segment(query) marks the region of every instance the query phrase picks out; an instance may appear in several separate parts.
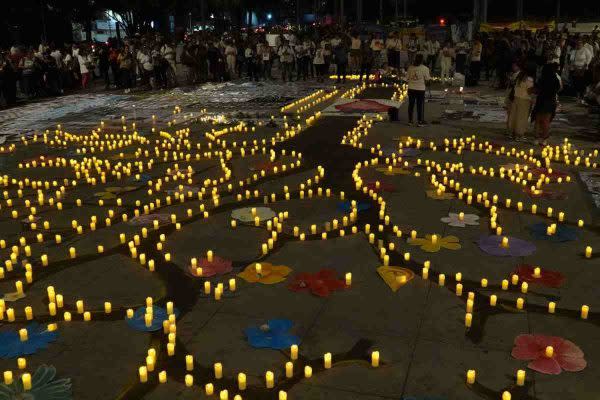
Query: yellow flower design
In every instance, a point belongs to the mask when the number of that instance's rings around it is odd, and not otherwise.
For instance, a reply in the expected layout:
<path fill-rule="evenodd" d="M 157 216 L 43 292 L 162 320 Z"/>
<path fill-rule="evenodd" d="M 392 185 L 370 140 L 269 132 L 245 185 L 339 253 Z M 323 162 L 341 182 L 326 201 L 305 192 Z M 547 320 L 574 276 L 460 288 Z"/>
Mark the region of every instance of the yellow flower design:
<path fill-rule="evenodd" d="M 381 167 L 376 169 L 379 172 L 384 174 L 385 175 L 409 175 L 411 172 L 408 170 L 403 168 L 395 167 L 390 168 L 388 167 Z"/>
<path fill-rule="evenodd" d="M 414 278 L 414 273 L 410 270 L 405 268 L 394 266 L 381 266 L 377 268 L 377 271 L 386 284 L 395 292 L 401 287 L 405 285 Z"/>
<path fill-rule="evenodd" d="M 437 235 L 426 235 L 426 238 L 414 238 L 416 239 L 409 238 L 407 242 L 408 244 L 416 246 L 420 246 L 421 250 L 428 252 L 437 252 L 443 248 L 450 250 L 458 250 L 462 247 L 459 242 L 459 238 L 455 236 L 451 236 L 441 237 Z"/>
<path fill-rule="evenodd" d="M 94 194 L 95 197 L 99 197 L 101 199 L 107 200 L 116 198 L 117 194 L 124 193 L 138 189 L 138 186 L 127 186 L 123 187 L 106 187 L 104 192 L 99 192 Z"/>
<path fill-rule="evenodd" d="M 430 190 L 427 190 L 426 193 L 429 198 L 437 200 L 447 200 L 455 198 L 455 195 L 452 193 L 442 192 L 438 193 L 438 191 L 434 189 Z"/>
<path fill-rule="evenodd" d="M 288 275 L 292 272 L 292 269 L 283 265 L 273 265 L 270 263 L 253 263 L 249 265 L 241 272 L 237 276 L 250 283 L 275 284 L 284 281 Z M 260 273 L 257 272 L 257 264 L 260 264 Z"/>
<path fill-rule="evenodd" d="M 13 302 L 14 302 L 23 298 L 27 296 L 23 293 L 13 292 L 10 293 L 6 293 L 2 298 L 4 301 Z"/>

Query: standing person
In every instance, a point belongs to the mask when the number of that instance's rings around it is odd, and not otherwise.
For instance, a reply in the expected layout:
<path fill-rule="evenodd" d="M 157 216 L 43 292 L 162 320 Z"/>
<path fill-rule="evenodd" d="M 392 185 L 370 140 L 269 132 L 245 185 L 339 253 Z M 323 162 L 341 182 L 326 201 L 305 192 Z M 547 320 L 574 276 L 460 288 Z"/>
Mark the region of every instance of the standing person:
<path fill-rule="evenodd" d="M 413 125 L 413 118 L 415 103 L 417 107 L 417 115 L 418 121 L 417 123 L 419 127 L 424 126 L 426 123 L 424 119 L 424 105 L 426 86 L 430 78 L 429 68 L 423 65 L 423 54 L 417 54 L 413 63 L 413 65 L 409 66 L 407 73 L 408 85 L 408 94 L 409 98 L 408 115 L 409 125 Z"/>
<path fill-rule="evenodd" d="M 393 69 L 398 70 L 400 66 L 400 51 L 402 48 L 402 44 L 397 32 L 392 32 L 386 41 L 387 57 L 388 61 L 388 65 Z"/>
<path fill-rule="evenodd" d="M 334 58 L 336 65 L 337 83 L 341 82 L 346 83 L 347 70 L 348 64 L 348 49 L 344 41 L 340 41 L 340 42 L 334 49 Z"/>
<path fill-rule="evenodd" d="M 451 78 L 451 73 L 450 73 L 454 56 L 454 48 L 449 40 L 442 49 L 441 52 L 440 66 L 441 70 L 441 78 L 443 83 L 447 83 Z"/>
<path fill-rule="evenodd" d="M 129 50 L 129 46 L 125 45 L 118 57 L 119 72 L 119 76 L 121 80 L 121 86 L 125 89 L 125 93 L 129 93 L 131 91 L 132 83 L 132 78 L 133 58 Z"/>
<path fill-rule="evenodd" d="M 20 71 L 21 77 L 21 90 L 26 97 L 29 98 L 35 96 L 35 65 L 33 53 L 32 51 L 28 51 L 20 60 L 18 67 Z"/>
<path fill-rule="evenodd" d="M 325 64 L 324 49 L 320 46 L 315 52 L 315 57 L 314 55 L 313 63 L 315 67 L 317 78 L 317 82 L 323 82 L 323 75 L 325 74 L 324 69 Z"/>
<path fill-rule="evenodd" d="M 408 54 L 409 64 L 413 64 L 415 59 L 415 57 L 419 49 L 418 42 L 417 38 L 415 33 L 411 33 L 408 40 L 407 47 Z"/>
<path fill-rule="evenodd" d="M 78 53 L 77 57 L 79 65 L 81 78 L 81 83 L 82 89 L 87 89 L 90 78 L 91 60 L 85 49 L 81 48 Z"/>
<path fill-rule="evenodd" d="M 585 92 L 586 84 L 586 73 L 588 66 L 592 59 L 590 52 L 584 45 L 583 41 L 579 39 L 576 45 L 576 49 L 572 52 L 571 61 L 571 74 L 574 88 L 575 88 L 578 100 L 583 104 L 584 104 L 583 96 Z"/>
<path fill-rule="evenodd" d="M 376 69 L 382 68 L 381 54 L 384 49 L 384 42 L 379 33 L 376 33 L 374 37 L 372 38 L 370 46 L 373 53 L 373 64 Z"/>
<path fill-rule="evenodd" d="M 481 59 L 483 50 L 483 46 L 478 36 L 476 36 L 470 53 L 470 70 L 472 83 L 474 86 L 478 85 L 480 79 L 481 69 Z"/>
<path fill-rule="evenodd" d="M 515 71 L 511 79 L 511 88 L 508 96 L 507 107 L 507 122 L 508 134 L 513 140 L 522 141 L 528 128 L 532 102 L 532 98 L 531 94 L 534 86 L 534 80 L 530 73 L 525 68 L 521 69 L 516 64 L 514 68 Z"/>
<path fill-rule="evenodd" d="M 562 87 L 561 81 L 557 73 L 557 64 L 546 64 L 542 69 L 541 76 L 536 84 L 534 90 L 537 96 L 533 112 L 533 118 L 535 121 L 535 128 L 538 139 L 535 144 L 546 146 L 549 135 L 550 124 L 555 115 L 558 101 L 558 93 Z"/>
<path fill-rule="evenodd" d="M 121 86 L 121 82 L 119 74 L 119 65 L 118 61 L 119 55 L 119 51 L 115 48 L 114 47 L 110 49 L 109 58 L 110 68 L 112 73 L 113 79 L 113 83 L 115 87 L 120 88 Z"/>
<path fill-rule="evenodd" d="M 255 61 L 256 55 L 252 44 L 249 40 L 245 47 L 246 47 L 244 53 L 245 58 L 245 62 L 247 69 L 247 76 L 250 81 L 254 80 L 258 81 L 258 77 L 256 69 L 256 65 Z"/>
<path fill-rule="evenodd" d="M 16 102 L 16 83 L 17 79 L 16 72 L 8 55 L 0 54 L 0 96 L 3 97 L 5 102 L 8 107 L 13 106 Z"/>
<path fill-rule="evenodd" d="M 237 48 L 233 44 L 231 41 L 228 41 L 225 49 L 225 53 L 227 64 L 227 68 L 232 80 L 236 75 Z"/>
<path fill-rule="evenodd" d="M 109 70 L 110 66 L 108 50 L 106 46 L 101 46 L 99 50 L 98 57 L 98 62 L 100 74 L 105 84 L 105 88 L 107 91 L 110 87 L 110 83 Z"/>
<path fill-rule="evenodd" d="M 367 42 L 363 42 L 361 48 L 360 60 L 360 64 L 359 83 L 362 83 L 363 75 L 366 75 L 366 82 L 368 83 L 370 79 L 370 74 L 372 69 L 373 59 L 373 53 L 369 43 Z"/>
<path fill-rule="evenodd" d="M 263 75 L 265 80 L 267 79 L 272 80 L 272 70 L 273 54 L 273 50 L 267 42 L 264 42 L 263 44 L 261 53 L 263 69 Z"/>
<path fill-rule="evenodd" d="M 358 73 L 360 68 L 360 63 L 361 47 L 362 43 L 359 34 L 355 31 L 351 36 L 350 60 L 350 68 L 352 73 Z"/>
<path fill-rule="evenodd" d="M 292 71 L 294 59 L 294 54 L 293 50 L 289 44 L 289 43 L 286 39 L 278 50 L 278 55 L 279 55 L 282 72 L 282 78 L 283 82 L 286 82 L 286 77 L 291 83 L 292 79 Z"/>
<path fill-rule="evenodd" d="M 465 75 L 466 70 L 465 69 L 467 58 L 468 50 L 469 52 L 467 41 L 462 40 L 456 44 L 456 55 L 455 64 L 456 62 L 455 68 L 456 72 Z"/>
<path fill-rule="evenodd" d="M 296 81 L 300 81 L 301 77 L 305 82 L 308 74 L 308 49 L 305 48 L 304 44 L 299 40 L 294 47 L 294 51 L 296 58 Z"/>

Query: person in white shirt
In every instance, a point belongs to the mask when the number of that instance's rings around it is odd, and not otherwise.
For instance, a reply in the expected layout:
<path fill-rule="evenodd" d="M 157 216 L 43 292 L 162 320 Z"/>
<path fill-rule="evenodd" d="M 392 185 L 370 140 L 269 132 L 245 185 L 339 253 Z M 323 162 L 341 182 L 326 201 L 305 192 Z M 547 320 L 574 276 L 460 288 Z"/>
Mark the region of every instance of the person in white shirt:
<path fill-rule="evenodd" d="M 371 41 L 370 46 L 373 53 L 373 65 L 376 69 L 380 68 L 382 63 L 381 58 L 381 54 L 385 47 L 384 42 L 379 33 L 376 33 Z"/>
<path fill-rule="evenodd" d="M 237 51 L 237 49 L 235 46 L 234 47 L 232 42 L 228 41 L 226 46 L 225 49 L 225 53 L 228 71 L 233 80 L 236 70 Z"/>
<path fill-rule="evenodd" d="M 453 60 L 455 56 L 454 49 L 451 42 L 447 42 L 440 52 L 441 59 L 440 60 L 441 76 L 442 82 L 448 82 L 451 78 L 450 72 L 452 65 Z"/>
<path fill-rule="evenodd" d="M 391 68 L 398 69 L 400 65 L 400 52 L 402 48 L 402 43 L 399 37 L 397 32 L 391 32 L 386 41 L 385 45 L 387 52 L 388 64 Z"/>
<path fill-rule="evenodd" d="M 511 87 L 507 101 L 507 122 L 508 134 L 513 140 L 520 141 L 523 139 L 529 125 L 529 121 L 532 105 L 532 93 L 534 85 L 534 79 L 526 70 L 522 69 L 515 65 L 512 69 L 516 70 L 511 78 Z"/>
<path fill-rule="evenodd" d="M 324 66 L 325 68 L 325 63 L 324 48 L 320 47 L 316 49 L 315 54 L 313 61 L 314 66 L 315 66 L 317 77 L 317 82 L 322 82 L 324 78 L 323 78 L 325 74 Z"/>
<path fill-rule="evenodd" d="M 470 69 L 472 84 L 477 85 L 479 81 L 480 77 L 481 69 L 481 58 L 483 50 L 483 46 L 479 38 L 480 37 L 475 37 L 471 50 L 470 55 Z"/>
<path fill-rule="evenodd" d="M 79 50 L 77 56 L 80 70 L 81 78 L 81 84 L 83 89 L 86 89 L 88 85 L 90 77 L 90 72 L 87 66 L 91 66 L 91 60 L 84 50 Z"/>
<path fill-rule="evenodd" d="M 361 50 L 362 42 L 358 33 L 353 33 L 350 38 L 351 40 L 350 55 L 349 64 L 351 72 L 357 73 L 360 68 L 360 62 Z"/>
<path fill-rule="evenodd" d="M 413 116 L 416 102 L 417 110 L 418 126 L 420 127 L 425 125 L 424 114 L 425 110 L 424 109 L 426 85 L 431 78 L 429 72 L 429 68 L 423 65 L 423 54 L 416 54 L 413 65 L 409 66 L 407 73 L 408 87 L 408 95 L 409 99 L 408 114 L 409 125 L 413 125 Z"/>
<path fill-rule="evenodd" d="M 576 91 L 578 100 L 583 101 L 583 97 L 586 87 L 586 73 L 588 66 L 592 60 L 592 56 L 587 48 L 585 48 L 583 42 L 580 38 L 577 42 L 576 48 L 572 51 L 571 60 L 571 74 L 573 85 Z"/>

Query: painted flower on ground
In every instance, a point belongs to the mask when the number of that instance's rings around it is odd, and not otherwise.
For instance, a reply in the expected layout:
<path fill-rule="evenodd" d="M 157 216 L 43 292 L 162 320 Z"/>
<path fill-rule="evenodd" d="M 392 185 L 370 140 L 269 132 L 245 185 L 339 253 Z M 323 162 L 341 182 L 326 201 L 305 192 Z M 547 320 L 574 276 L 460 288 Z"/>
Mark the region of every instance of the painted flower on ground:
<path fill-rule="evenodd" d="M 191 265 L 188 266 L 188 271 L 192 276 L 197 277 L 211 277 L 217 275 L 221 275 L 226 274 L 232 271 L 232 261 L 227 259 L 222 258 L 217 256 L 213 256 L 213 260 L 209 262 L 207 258 L 198 259 L 196 268 Z M 197 275 L 197 268 L 202 268 L 202 275 Z"/>
<path fill-rule="evenodd" d="M 489 236 L 483 237 L 476 241 L 477 244 L 481 250 L 488 254 L 496 256 L 511 256 L 515 257 L 520 256 L 527 256 L 532 254 L 535 252 L 536 248 L 534 244 L 524 240 L 509 236 L 508 237 L 508 247 L 503 247 L 502 242 L 503 236 L 491 235 Z"/>
<path fill-rule="evenodd" d="M 237 276 L 250 283 L 275 284 L 284 281 L 288 275 L 292 272 L 292 269 L 283 265 L 274 265 L 270 263 L 263 262 L 261 263 L 253 263 L 249 265 L 241 272 Z M 260 264 L 260 274 L 258 271 L 257 264 Z"/>
<path fill-rule="evenodd" d="M 397 151 L 398 155 L 402 157 L 415 157 L 421 154 L 421 151 L 418 149 L 408 147 L 410 148 L 402 148 Z"/>
<path fill-rule="evenodd" d="M 416 246 L 420 246 L 421 250 L 428 252 L 439 252 L 442 248 L 450 250 L 459 250 L 461 247 L 458 237 L 454 236 L 450 236 L 442 237 L 438 235 L 434 238 L 433 235 L 426 235 L 426 238 L 414 238 L 416 239 L 409 238 L 407 241 L 408 244 Z"/>
<path fill-rule="evenodd" d="M 348 213 L 352 212 L 352 203 L 349 201 L 344 201 L 337 204 L 338 211 L 339 210 L 343 212 Z M 356 204 L 356 208 L 358 212 L 361 212 L 367 210 L 371 208 L 371 204 L 367 202 L 358 201 Z"/>
<path fill-rule="evenodd" d="M 547 230 L 550 225 L 543 222 L 540 222 L 535 224 L 530 225 L 528 228 L 532 237 L 538 240 L 547 240 L 555 242 L 562 242 L 573 241 L 577 239 L 577 235 L 576 230 L 565 225 L 559 224 L 556 225 L 556 231 L 551 235 L 547 235 Z"/>
<path fill-rule="evenodd" d="M 530 361 L 527 367 L 541 373 L 555 375 L 560 374 L 563 370 L 571 372 L 575 372 L 583 370 L 587 365 L 583 351 L 576 345 L 570 341 L 560 337 L 540 335 L 523 334 L 516 337 L 514 342 L 514 346 L 511 354 L 516 359 Z M 553 346 L 553 353 L 552 357 L 546 357 L 546 350 L 547 346 Z"/>
<path fill-rule="evenodd" d="M 410 270 L 405 268 L 394 266 L 381 266 L 377 268 L 377 271 L 386 284 L 395 292 L 401 287 L 407 283 L 414 278 L 414 273 Z"/>
<path fill-rule="evenodd" d="M 410 175 L 411 171 L 408 169 L 397 167 L 392 167 L 391 169 L 388 167 L 380 167 L 375 170 L 379 172 L 389 176 L 398 175 Z"/>
<path fill-rule="evenodd" d="M 256 348 L 267 348 L 279 350 L 287 349 L 294 344 L 298 345 L 300 341 L 298 337 L 288 333 L 293 325 L 292 321 L 285 319 L 273 319 L 258 327 L 250 327 L 245 330 L 245 334 L 250 345 Z"/>
<path fill-rule="evenodd" d="M 169 316 L 164 308 L 153 305 L 152 308 L 152 320 L 149 326 L 147 326 L 145 316 L 147 312 L 147 307 L 145 306 L 138 308 L 134 313 L 132 318 L 126 318 L 127 324 L 133 329 L 138 331 L 149 332 L 157 331 L 163 328 L 163 321 L 168 320 Z M 175 316 L 179 316 L 179 311 L 175 308 L 173 312 Z"/>
<path fill-rule="evenodd" d="M 26 297 L 25 293 L 23 291 L 22 293 L 16 292 L 13 292 L 9 293 L 5 293 L 2 297 L 3 300 L 9 302 L 14 302 L 21 299 Z"/>
<path fill-rule="evenodd" d="M 320 297 L 328 297 L 331 293 L 331 292 L 347 288 L 344 280 L 337 279 L 335 271 L 330 269 L 324 269 L 314 274 L 308 273 L 300 273 L 294 277 L 294 280 L 289 284 L 288 288 L 293 291 L 297 292 L 304 291 L 309 291 L 313 294 Z"/>
<path fill-rule="evenodd" d="M 362 99 L 351 101 L 340 105 L 336 105 L 335 108 L 340 111 L 344 113 L 354 113 L 358 112 L 363 113 L 381 113 L 386 112 L 392 107 L 387 105 L 380 103 L 374 100 Z"/>
<path fill-rule="evenodd" d="M 384 182 L 374 181 L 370 181 L 372 182 L 368 182 L 364 185 L 370 190 L 372 190 L 376 192 L 394 192 L 396 188 L 392 185 Z"/>
<path fill-rule="evenodd" d="M 260 221 L 264 221 L 269 220 L 275 217 L 276 213 L 271 209 L 267 207 L 254 207 L 255 211 L 254 215 L 252 212 L 253 207 L 246 207 L 244 208 L 240 208 L 232 211 L 231 216 L 234 219 L 244 222 L 254 222 L 255 216 L 259 217 Z"/>
<path fill-rule="evenodd" d="M 14 358 L 26 355 L 34 354 L 39 350 L 47 348 L 49 344 L 57 339 L 58 335 L 58 331 L 49 331 L 41 327 L 36 323 L 30 323 L 26 328 L 28 335 L 28 339 L 22 342 L 18 331 L 12 331 L 0 332 L 0 358 Z"/>
<path fill-rule="evenodd" d="M 564 200 L 568 198 L 567 194 L 560 191 L 554 191 L 546 189 L 543 190 L 541 189 L 533 191 L 529 188 L 525 188 L 523 191 L 531 198 L 541 198 L 551 200 Z"/>
<path fill-rule="evenodd" d="M 536 283 L 548 287 L 557 288 L 562 285 L 566 278 L 561 272 L 552 270 L 545 269 L 541 268 L 540 276 L 536 277 L 535 274 L 535 267 L 531 265 L 527 264 L 523 264 L 518 266 L 516 270 L 512 274 L 517 274 L 520 281 L 524 281 L 530 283 Z"/>
<path fill-rule="evenodd" d="M 268 161 L 264 161 L 266 162 L 258 162 L 250 167 L 251 172 L 252 171 L 259 171 L 263 170 L 266 172 L 272 172 L 274 167 L 280 167 L 280 164 Z"/>
<path fill-rule="evenodd" d="M 529 171 L 530 172 L 535 176 L 539 176 L 543 174 L 547 177 L 551 178 L 552 179 L 565 178 L 569 175 L 567 173 L 554 169 L 551 170 L 551 172 L 546 168 L 544 167 L 540 167 L 542 168 L 534 168 Z"/>
<path fill-rule="evenodd" d="M 453 199 L 456 197 L 453 193 L 443 192 L 437 193 L 439 192 L 435 189 L 431 189 L 433 190 L 428 190 L 426 191 L 427 197 L 428 197 L 435 200 L 448 200 Z"/>
<path fill-rule="evenodd" d="M 118 194 L 129 192 L 135 190 L 139 188 L 138 186 L 127 186 L 123 187 L 106 187 L 104 192 L 98 192 L 94 194 L 95 197 L 99 197 L 101 199 L 107 200 L 116 198 Z"/>
<path fill-rule="evenodd" d="M 171 220 L 169 214 L 144 214 L 139 216 L 131 218 L 128 222 L 129 225 L 138 226 L 146 226 L 153 225 L 154 220 L 158 220 L 160 226 L 168 224 Z"/>
<path fill-rule="evenodd" d="M 25 391 L 21 379 L 16 379 L 10 385 L 0 384 L 0 400 L 16 400 L 20 399 L 35 400 L 72 400 L 72 384 L 70 378 L 56 379 L 56 369 L 54 366 L 40 365 L 31 378 L 31 389 Z"/>
<path fill-rule="evenodd" d="M 470 225 L 477 226 L 479 225 L 479 216 L 475 214 L 464 214 L 461 218 L 461 215 L 456 213 L 449 213 L 448 217 L 441 218 L 441 221 L 451 226 L 456 227 L 466 227 L 466 225 Z"/>

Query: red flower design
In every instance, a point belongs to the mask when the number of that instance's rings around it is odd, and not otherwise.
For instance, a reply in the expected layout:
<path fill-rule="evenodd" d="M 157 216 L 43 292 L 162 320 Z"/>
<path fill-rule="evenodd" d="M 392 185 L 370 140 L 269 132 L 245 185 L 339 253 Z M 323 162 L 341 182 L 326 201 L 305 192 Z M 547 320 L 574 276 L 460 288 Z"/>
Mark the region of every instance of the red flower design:
<path fill-rule="evenodd" d="M 372 113 L 376 113 L 387 112 L 391 107 L 387 105 L 378 102 L 374 100 L 370 100 L 362 99 L 335 106 L 336 109 L 342 112 L 350 113 L 357 112 Z"/>
<path fill-rule="evenodd" d="M 198 260 L 197 267 L 194 267 L 191 265 L 188 266 L 188 273 L 195 277 L 199 277 L 196 268 L 202 268 L 202 277 L 209 277 L 217 275 L 222 275 L 228 273 L 232 271 L 232 261 L 227 259 L 222 258 L 214 255 L 212 262 L 209 262 L 207 258 L 202 258 Z"/>
<path fill-rule="evenodd" d="M 331 292 L 347 288 L 344 280 L 336 279 L 336 271 L 329 269 L 323 269 L 315 274 L 305 273 L 300 273 L 296 275 L 293 281 L 289 284 L 288 288 L 293 291 L 297 292 L 309 290 L 313 294 L 320 297 L 328 297 Z"/>
<path fill-rule="evenodd" d="M 377 187 L 377 182 L 375 181 L 370 181 L 365 184 L 366 187 L 370 190 L 372 190 L 376 192 L 382 192 L 380 191 L 389 192 L 394 192 L 396 188 L 392 185 L 384 182 L 379 182 L 379 187 Z"/>
<path fill-rule="evenodd" d="M 542 190 L 534 192 L 532 192 L 530 188 L 525 188 L 527 189 L 522 190 L 531 197 L 533 198 L 537 197 L 538 198 L 542 198 L 550 200 L 562 200 L 567 199 L 567 195 L 565 193 L 558 191 L 547 190 Z"/>
<path fill-rule="evenodd" d="M 541 269 L 540 277 L 534 277 L 534 271 L 535 267 L 531 265 L 527 264 L 523 264 L 518 266 L 516 270 L 512 274 L 517 274 L 520 280 L 530 283 L 537 283 L 547 287 L 557 288 L 561 286 L 565 279 L 564 275 L 558 271 L 543 269 Z"/>
<path fill-rule="evenodd" d="M 562 370 L 573 372 L 582 371 L 587 365 L 583 351 L 576 345 L 570 341 L 560 337 L 552 336 L 523 334 L 516 337 L 511 355 L 518 360 L 530 360 L 528 367 L 529 368 L 542 373 L 555 375 L 560 374 Z M 546 350 L 547 346 L 553 346 L 553 353 L 552 357 L 546 357 Z"/>
<path fill-rule="evenodd" d="M 568 174 L 564 172 L 558 170 L 552 169 L 552 173 L 549 173 L 548 169 L 544 167 L 539 167 L 541 168 L 534 168 L 529 171 L 535 176 L 539 176 L 539 175 L 543 174 L 547 177 L 552 178 L 564 178 L 568 176 Z"/>

